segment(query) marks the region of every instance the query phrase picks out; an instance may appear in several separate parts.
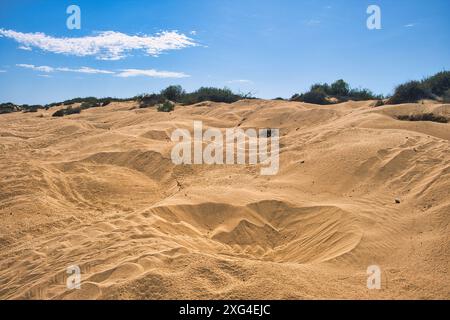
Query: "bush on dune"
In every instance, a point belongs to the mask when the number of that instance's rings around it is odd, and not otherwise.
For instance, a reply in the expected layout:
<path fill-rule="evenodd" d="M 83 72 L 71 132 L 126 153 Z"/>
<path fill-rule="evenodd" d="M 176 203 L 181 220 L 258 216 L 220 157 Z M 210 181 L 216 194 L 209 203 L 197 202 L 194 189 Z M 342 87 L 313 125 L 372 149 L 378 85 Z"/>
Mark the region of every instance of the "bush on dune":
<path fill-rule="evenodd" d="M 164 103 L 166 100 L 162 95 L 158 94 L 143 94 L 141 95 L 140 95 L 135 98 L 138 102 L 139 104 L 139 108 L 145 108 L 152 107 L 159 104 Z"/>
<path fill-rule="evenodd" d="M 325 92 L 332 96 L 339 97 L 346 97 L 348 96 L 350 91 L 350 87 L 349 84 L 344 81 L 345 80 L 340 79 L 331 84 L 329 91 L 330 92 Z"/>
<path fill-rule="evenodd" d="M 20 110 L 19 106 L 16 105 L 10 102 L 6 103 L 4 103 L 0 104 L 0 114 L 4 114 L 9 113 L 16 112 Z"/>
<path fill-rule="evenodd" d="M 383 97 L 380 95 L 375 95 L 371 90 L 367 89 L 351 89 L 349 93 L 349 97 L 350 97 L 354 100 L 358 101 L 375 100 L 373 99 L 381 100 Z"/>
<path fill-rule="evenodd" d="M 382 99 L 382 96 L 373 94 L 371 90 L 351 88 L 344 80 L 340 79 L 330 85 L 326 83 L 322 84 L 320 83 L 312 85 L 309 91 L 305 93 L 292 96 L 291 100 L 323 105 L 333 103 L 332 101 L 339 103 L 350 100 L 354 100 L 358 101 L 365 100 L 377 100 Z"/>
<path fill-rule="evenodd" d="M 438 115 L 434 115 L 433 113 L 424 113 L 426 114 L 408 115 L 403 115 L 397 116 L 398 121 L 399 120 L 406 121 L 428 121 L 442 123 L 448 123 L 448 121 L 446 117 Z"/>
<path fill-rule="evenodd" d="M 446 103 L 450 103 L 450 89 L 446 91 L 443 95 L 443 102 Z"/>
<path fill-rule="evenodd" d="M 69 107 L 61 109 L 52 114 L 53 117 L 62 117 L 66 115 L 77 114 L 81 113 L 82 109 L 81 107 L 73 107 L 69 106 Z"/>
<path fill-rule="evenodd" d="M 85 107 L 89 106 L 94 107 L 102 107 L 107 105 L 111 103 L 112 102 L 117 102 L 128 101 L 132 99 L 124 99 L 108 97 L 103 98 L 87 97 L 83 98 L 79 97 L 59 102 L 52 103 L 45 105 L 45 108 L 49 108 L 62 105 L 67 106 L 72 105 L 78 103 L 82 104 L 85 103 Z"/>
<path fill-rule="evenodd" d="M 227 103 L 233 103 L 246 98 L 250 98 L 250 94 L 245 95 L 233 93 L 230 89 L 226 88 L 220 89 L 222 88 L 206 87 L 202 87 L 197 90 L 191 93 L 185 94 L 181 102 L 186 105 L 199 103 L 202 102 L 207 101 Z"/>
<path fill-rule="evenodd" d="M 450 90 L 450 71 L 443 71 L 420 81 L 410 81 L 396 87 L 394 93 L 387 103 L 390 104 L 415 103 L 423 99 L 443 100 L 445 102 L 448 98 L 448 90 Z"/>
<path fill-rule="evenodd" d="M 22 105 L 21 107 L 24 113 L 32 113 L 36 112 L 40 109 L 44 109 L 45 108 L 41 105 Z"/>
<path fill-rule="evenodd" d="M 157 106 L 157 111 L 160 112 L 172 112 L 174 110 L 175 106 L 172 102 L 168 101 L 164 102 L 164 103 Z"/>
<path fill-rule="evenodd" d="M 186 93 L 184 89 L 181 86 L 177 85 L 173 85 L 166 88 L 160 92 L 160 95 L 166 99 L 170 101 L 177 102 L 182 102 L 182 99 L 185 97 Z"/>
<path fill-rule="evenodd" d="M 16 112 L 20 112 L 21 111 L 24 113 L 28 113 L 32 112 L 32 113 L 36 112 L 40 109 L 44 109 L 45 107 L 41 105 L 31 105 L 25 104 L 21 105 L 17 105 L 13 103 L 7 102 L 9 103 L 4 103 L 0 104 L 0 114 Z"/>
<path fill-rule="evenodd" d="M 397 86 L 394 93 L 390 99 L 389 98 L 388 104 L 414 103 L 419 100 L 424 99 L 431 98 L 430 92 L 426 90 L 423 86 L 421 82 L 417 81 L 411 81 L 404 84 Z"/>
<path fill-rule="evenodd" d="M 134 98 L 139 102 L 139 108 L 144 108 L 151 107 L 163 104 L 167 101 L 189 105 L 207 101 L 228 103 L 232 103 L 247 98 L 252 98 L 250 94 L 240 94 L 232 92 L 230 89 L 226 88 L 202 87 L 195 91 L 188 94 L 180 85 L 174 85 L 163 89 L 160 93 L 144 94 Z"/>
<path fill-rule="evenodd" d="M 81 103 L 80 107 L 81 109 L 82 110 L 83 110 L 95 107 L 99 107 L 100 105 L 99 103 L 90 101 L 91 102 L 85 102 Z"/>
<path fill-rule="evenodd" d="M 327 99 L 327 95 L 321 90 L 316 88 L 309 91 L 303 94 L 299 95 L 295 95 L 290 99 L 293 101 L 298 101 L 307 103 L 316 104 L 322 105 L 329 104 L 329 101 Z"/>
<path fill-rule="evenodd" d="M 430 92 L 435 95 L 441 97 L 450 89 L 450 71 L 443 71 L 434 75 L 423 80 L 422 83 L 423 87 Z"/>
<path fill-rule="evenodd" d="M 58 110 L 52 114 L 52 117 L 63 117 L 65 114 L 65 110 L 63 109 L 59 109 L 61 110 Z"/>

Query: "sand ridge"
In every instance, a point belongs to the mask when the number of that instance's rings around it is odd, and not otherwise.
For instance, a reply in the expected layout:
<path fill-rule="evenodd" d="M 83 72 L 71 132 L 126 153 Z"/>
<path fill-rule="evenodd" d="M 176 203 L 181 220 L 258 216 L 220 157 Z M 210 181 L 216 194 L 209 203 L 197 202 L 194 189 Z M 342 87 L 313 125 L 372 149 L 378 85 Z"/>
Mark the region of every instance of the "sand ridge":
<path fill-rule="evenodd" d="M 106 107 L 84 110 L 81 114 L 57 118 L 50 117 L 53 109 L 36 113 L 0 115 L 0 299 L 111 299 L 244 298 L 267 299 L 338 298 L 388 299 L 393 298 L 449 298 L 450 232 L 449 228 L 450 196 L 450 124 L 398 121 L 395 115 L 430 112 L 450 117 L 450 105 L 431 103 L 374 107 L 375 101 L 319 106 L 303 103 L 254 99 L 228 104 L 206 102 L 192 106 L 179 106 L 172 113 L 159 113 L 152 109 L 138 109 L 134 102 L 113 103 Z M 177 127 L 192 130 L 193 120 L 202 121 L 205 128 L 280 128 L 280 170 L 276 176 L 261 176 L 257 165 L 174 165 L 169 157 L 173 144 L 169 137 Z M 370 291 L 366 287 L 366 267 L 379 264 L 383 272 L 383 290 Z M 72 264 L 81 266 L 82 290 L 67 290 L 65 269 Z"/>

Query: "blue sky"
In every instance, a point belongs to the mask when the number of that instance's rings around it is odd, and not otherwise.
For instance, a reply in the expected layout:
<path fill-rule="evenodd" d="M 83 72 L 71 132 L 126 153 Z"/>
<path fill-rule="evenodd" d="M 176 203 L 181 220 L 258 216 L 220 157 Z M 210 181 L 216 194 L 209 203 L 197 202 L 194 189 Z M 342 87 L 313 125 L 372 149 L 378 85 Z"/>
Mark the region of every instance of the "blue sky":
<path fill-rule="evenodd" d="M 422 0 L 225 0 L 103 1 L 59 0 L 35 1 L 1 0 L 0 5 L 0 102 L 31 103 L 47 103 L 80 96 L 104 96 L 127 97 L 146 92 L 155 92 L 171 84 L 179 84 L 189 91 L 202 86 L 228 87 L 245 92 L 252 92 L 261 98 L 290 97 L 293 93 L 305 91 L 315 82 L 329 82 L 343 77 L 353 87 L 367 87 L 378 93 L 388 94 L 399 83 L 433 74 L 444 69 L 450 69 L 450 0 Z M 366 27 L 367 7 L 376 3 L 381 9 L 382 30 L 370 30 Z M 69 30 L 66 25 L 67 17 L 66 8 L 73 3 L 81 8 L 81 30 Z M 102 48 L 102 32 L 112 31 L 107 38 L 114 43 Z M 94 47 L 90 47 L 87 37 L 93 39 Z M 67 37 L 76 39 L 71 45 Z"/>

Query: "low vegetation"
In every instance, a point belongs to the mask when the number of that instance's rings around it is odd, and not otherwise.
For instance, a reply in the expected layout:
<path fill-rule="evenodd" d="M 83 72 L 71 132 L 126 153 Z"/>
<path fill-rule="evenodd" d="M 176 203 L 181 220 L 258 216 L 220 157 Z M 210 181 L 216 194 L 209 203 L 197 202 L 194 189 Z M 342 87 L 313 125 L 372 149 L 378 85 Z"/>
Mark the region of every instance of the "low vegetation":
<path fill-rule="evenodd" d="M 21 105 L 17 105 L 10 102 L 6 103 L 4 103 L 0 104 L 0 114 L 2 114 L 14 112 L 19 112 L 21 111 L 26 113 L 31 112 L 36 112 L 40 109 L 46 109 L 46 107 L 41 105 L 29 105 L 25 104 Z"/>
<path fill-rule="evenodd" d="M 393 95 L 388 101 L 387 104 L 414 103 L 422 99 L 427 99 L 432 97 L 429 91 L 425 89 L 421 82 L 417 81 L 411 81 L 404 84 L 397 86 Z"/>
<path fill-rule="evenodd" d="M 81 113 L 82 109 L 81 107 L 75 107 L 69 106 L 69 107 L 61 109 L 52 114 L 53 117 L 62 117 L 68 115 Z"/>
<path fill-rule="evenodd" d="M 165 102 L 167 100 L 160 94 L 145 94 L 135 97 L 135 100 L 137 100 L 139 104 L 139 108 L 143 108 L 154 107 L 154 106 Z"/>
<path fill-rule="evenodd" d="M 79 97 L 59 102 L 52 103 L 45 106 L 49 108 L 62 105 L 67 106 L 79 103 L 81 104 L 86 103 L 90 105 L 100 107 L 105 106 L 111 103 L 112 102 L 120 102 L 132 100 L 133 99 L 124 99 L 108 97 L 104 98 L 87 97 L 83 98 Z"/>
<path fill-rule="evenodd" d="M 106 106 L 112 102 L 137 101 L 140 108 L 157 107 L 158 111 L 169 112 L 173 110 L 167 102 L 174 104 L 189 105 L 207 101 L 222 103 L 232 103 L 244 99 L 253 99 L 252 93 L 236 93 L 227 88 L 202 87 L 192 92 L 186 92 L 180 85 L 172 85 L 162 90 L 158 93 L 142 94 L 132 98 L 124 99 L 107 97 L 103 98 L 88 97 L 82 98 L 76 98 L 44 105 L 17 105 L 10 102 L 0 104 L 0 114 L 15 112 L 36 112 L 40 109 L 47 109 L 61 105 L 69 107 L 57 111 L 53 115 L 57 117 L 80 112 L 87 109 Z M 312 85 L 309 91 L 301 94 L 294 94 L 289 100 L 322 105 L 338 103 L 352 100 L 356 101 L 377 100 L 376 106 L 388 104 L 414 103 L 424 99 L 431 99 L 450 104 L 450 71 L 443 71 L 420 81 L 410 81 L 396 87 L 392 96 L 385 101 L 383 96 L 375 94 L 368 89 L 351 88 L 349 84 L 341 79 L 330 84 L 326 83 L 320 83 Z M 284 100 L 279 97 L 273 100 Z M 79 107 L 72 106 L 79 103 Z"/>
<path fill-rule="evenodd" d="M 324 105 L 334 103 L 338 103 L 351 100 L 359 101 L 364 100 L 379 100 L 383 98 L 381 95 L 375 95 L 368 89 L 363 89 L 351 88 L 349 84 L 341 79 L 331 84 L 323 83 L 325 84 L 320 84 L 320 83 L 312 85 L 309 91 L 302 94 L 296 94 L 291 97 L 291 101 L 296 101 Z"/>
<path fill-rule="evenodd" d="M 450 89 L 446 91 L 443 95 L 443 102 L 446 103 L 450 103 Z"/>
<path fill-rule="evenodd" d="M 157 106 L 157 111 L 160 112 L 172 112 L 174 110 L 175 106 L 175 104 L 169 101 L 165 101 L 164 103 Z"/>
<path fill-rule="evenodd" d="M 162 104 L 167 101 L 184 105 L 189 105 L 207 101 L 227 103 L 232 103 L 244 99 L 252 98 L 251 93 L 247 94 L 233 93 L 230 89 L 226 88 L 203 87 L 193 92 L 187 93 L 181 86 L 175 85 L 177 86 L 170 86 L 160 91 L 160 93 L 144 94 L 136 97 L 136 99 L 139 103 L 139 108 L 144 108 L 151 107 Z"/>
<path fill-rule="evenodd" d="M 183 96 L 180 102 L 185 105 L 193 104 L 202 102 L 207 101 L 227 103 L 233 103 L 243 99 L 249 99 L 253 98 L 251 93 L 246 94 L 236 93 L 232 92 L 230 89 L 226 88 L 221 89 L 212 87 L 201 87 L 201 88 L 191 93 L 188 93 Z"/>
<path fill-rule="evenodd" d="M 430 99 L 447 102 L 449 98 L 450 82 L 450 71 L 442 71 L 430 77 L 426 78 L 421 81 L 410 81 L 404 84 L 402 84 L 396 87 L 394 93 L 387 103 L 390 104 L 415 103 L 423 99 Z"/>
<path fill-rule="evenodd" d="M 425 113 L 423 114 L 407 115 L 403 115 L 397 116 L 398 121 L 399 120 L 406 121 L 428 121 L 442 123 L 448 123 L 448 119 L 446 117 L 438 115 L 434 115 L 433 113 Z"/>
<path fill-rule="evenodd" d="M 12 103 L 8 102 L 9 103 L 4 103 L 0 104 L 0 114 L 4 114 L 8 113 L 17 112 L 21 110 L 20 107 Z"/>

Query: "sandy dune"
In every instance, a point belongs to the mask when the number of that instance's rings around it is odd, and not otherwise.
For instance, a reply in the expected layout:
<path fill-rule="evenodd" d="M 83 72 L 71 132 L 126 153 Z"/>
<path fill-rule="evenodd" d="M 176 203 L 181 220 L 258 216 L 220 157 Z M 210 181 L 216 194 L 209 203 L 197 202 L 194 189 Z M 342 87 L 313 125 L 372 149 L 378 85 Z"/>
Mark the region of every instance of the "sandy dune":
<path fill-rule="evenodd" d="M 52 110 L 27 114 L 17 113 L 0 116 L 0 299 L 141 299 L 214 298 L 299 299 L 306 298 L 421 299 L 450 298 L 450 124 L 399 121 L 393 116 L 427 111 L 450 116 L 450 106 L 432 103 L 374 107 L 374 102 L 351 102 L 330 106 L 319 106 L 283 101 L 246 100 L 231 104 L 203 103 L 195 106 L 179 107 L 173 113 L 159 113 L 152 109 L 136 109 L 134 103 L 116 103 L 62 118 L 51 118 Z M 260 176 L 258 166 L 243 165 L 174 165 L 170 159 L 172 131 L 177 128 L 192 129 L 193 120 L 202 120 L 205 128 L 280 128 L 280 172 L 274 176 Z M 366 286 L 366 268 L 375 264 L 382 269 L 382 290 L 368 290 Z M 67 290 L 66 285 L 66 267 L 80 265 L 83 280 L 81 290 Z"/>

